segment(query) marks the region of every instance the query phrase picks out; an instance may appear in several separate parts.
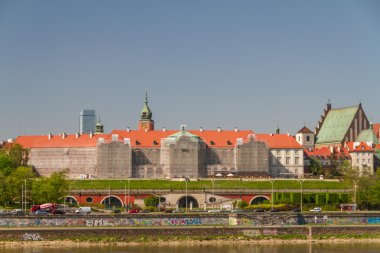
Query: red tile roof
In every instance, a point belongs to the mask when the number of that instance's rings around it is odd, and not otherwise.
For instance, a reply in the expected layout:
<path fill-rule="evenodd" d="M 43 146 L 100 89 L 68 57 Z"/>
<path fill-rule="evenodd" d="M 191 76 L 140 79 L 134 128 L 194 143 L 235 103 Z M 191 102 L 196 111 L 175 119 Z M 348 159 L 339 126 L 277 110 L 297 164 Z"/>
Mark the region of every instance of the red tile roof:
<path fill-rule="evenodd" d="M 305 126 L 296 133 L 313 133 L 310 129 Z"/>
<path fill-rule="evenodd" d="M 40 148 L 48 148 L 55 147 L 59 148 L 66 147 L 95 147 L 97 143 L 99 138 L 110 139 L 110 134 L 94 134 L 92 138 L 90 138 L 90 134 L 86 134 L 80 135 L 77 139 L 75 134 L 69 134 L 62 138 L 62 135 L 53 135 L 51 139 L 49 139 L 48 135 L 36 136 L 21 136 L 17 137 L 15 142 L 21 144 L 25 148 L 37 147 Z"/>
<path fill-rule="evenodd" d="M 353 142 L 347 142 L 346 144 L 349 151 L 350 152 L 370 152 L 374 150 L 364 142 L 357 143 Z"/>
<path fill-rule="evenodd" d="M 105 142 L 108 142 L 112 140 L 112 135 L 118 135 L 118 140 L 123 142 L 124 138 L 129 138 L 132 147 L 161 147 L 161 139 L 166 138 L 171 135 L 180 131 L 177 130 L 170 130 L 162 131 L 164 130 L 146 131 L 148 132 L 137 130 L 114 130 L 109 134 L 94 134 L 91 139 L 89 134 L 80 135 L 77 139 L 75 134 L 66 135 L 64 139 L 61 135 L 55 135 L 49 140 L 48 135 L 38 136 L 19 136 L 16 140 L 16 142 L 21 144 L 24 148 L 39 147 L 37 148 L 60 147 L 96 147 L 99 138 L 104 138 Z M 220 132 L 216 130 L 203 130 L 202 132 L 198 130 L 189 130 L 187 131 L 198 136 L 208 145 L 214 147 L 232 147 L 236 145 L 237 138 L 241 138 L 245 141 L 247 141 L 249 135 L 253 135 L 253 131 L 249 130 L 241 130 L 237 131 L 231 130 L 221 130 Z"/>
<path fill-rule="evenodd" d="M 376 137 L 380 138 L 380 123 L 375 123 L 374 125 L 373 123 L 373 129 L 372 127 L 374 134 L 375 132 Z"/>
<path fill-rule="evenodd" d="M 256 140 L 262 141 L 266 142 L 269 148 L 275 148 L 294 149 L 303 149 L 303 147 L 297 142 L 293 136 L 286 134 L 256 134 Z"/>
<path fill-rule="evenodd" d="M 304 150 L 305 154 L 309 157 L 319 157 L 323 159 L 327 159 L 331 156 L 332 152 L 332 150 L 339 156 L 350 157 L 350 156 L 349 152 L 347 148 L 339 147 L 334 147 L 331 149 L 330 147 L 321 147 L 321 148 L 310 150 L 311 149 L 306 149 Z"/>

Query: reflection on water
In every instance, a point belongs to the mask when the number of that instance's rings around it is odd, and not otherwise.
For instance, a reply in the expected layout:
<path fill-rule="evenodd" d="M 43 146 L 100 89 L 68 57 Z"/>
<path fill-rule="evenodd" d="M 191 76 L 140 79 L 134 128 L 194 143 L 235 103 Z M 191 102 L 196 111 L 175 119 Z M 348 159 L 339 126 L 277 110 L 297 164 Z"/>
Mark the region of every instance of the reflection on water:
<path fill-rule="evenodd" d="M 30 247 L 8 248 L 0 247 L 0 253 L 72 253 L 348 253 L 376 253 L 380 252 L 380 243 L 354 243 L 356 244 L 326 243 L 322 244 L 316 243 L 310 244 L 306 243 L 304 244 L 283 244 L 275 245 L 271 244 L 265 245 L 246 244 L 238 245 L 204 245 L 196 246 L 192 245 L 186 246 L 124 246 L 120 247 L 116 246 L 103 246 L 76 247 L 62 248 Z"/>

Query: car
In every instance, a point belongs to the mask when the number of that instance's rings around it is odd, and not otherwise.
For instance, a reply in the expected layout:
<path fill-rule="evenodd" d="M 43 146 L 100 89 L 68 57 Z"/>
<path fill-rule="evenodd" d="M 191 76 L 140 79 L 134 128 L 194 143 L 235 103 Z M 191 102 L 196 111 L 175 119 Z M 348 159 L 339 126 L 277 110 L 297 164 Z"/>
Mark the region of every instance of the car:
<path fill-rule="evenodd" d="M 320 207 L 316 207 L 310 210 L 312 212 L 322 212 L 322 208 Z"/>
<path fill-rule="evenodd" d="M 38 210 L 33 214 L 40 215 L 46 215 L 51 214 L 47 211 L 43 210 Z"/>
<path fill-rule="evenodd" d="M 269 212 L 280 212 L 280 210 L 278 209 L 273 209 L 269 210 Z"/>
<path fill-rule="evenodd" d="M 136 209 L 132 209 L 127 212 L 131 214 L 138 213 L 139 213 L 139 210 Z"/>
<path fill-rule="evenodd" d="M 168 209 L 163 211 L 165 212 L 163 213 L 173 213 L 174 211 L 175 210 Z"/>
<path fill-rule="evenodd" d="M 265 212 L 265 210 L 261 208 L 256 208 L 258 209 L 254 209 L 254 212 Z"/>
<path fill-rule="evenodd" d="M 10 214 L 13 215 L 20 215 L 24 214 L 22 210 L 20 209 L 15 209 L 11 211 Z"/>
<path fill-rule="evenodd" d="M 296 208 L 291 211 L 293 212 L 301 212 L 300 208 Z"/>
<path fill-rule="evenodd" d="M 208 211 L 210 213 L 219 213 L 222 211 L 219 209 L 213 209 Z"/>
<path fill-rule="evenodd" d="M 145 210 L 141 210 L 140 213 L 150 213 L 150 210 L 144 209 Z"/>
<path fill-rule="evenodd" d="M 57 214 L 64 215 L 65 213 L 65 211 L 61 210 L 54 210 L 53 209 L 52 214 L 56 215 Z"/>
<path fill-rule="evenodd" d="M 119 209 L 115 209 L 114 211 L 113 209 L 113 214 L 120 214 L 121 212 L 121 210 Z"/>
<path fill-rule="evenodd" d="M 230 211 L 232 212 L 230 213 L 244 213 L 245 211 L 241 209 L 235 209 Z"/>

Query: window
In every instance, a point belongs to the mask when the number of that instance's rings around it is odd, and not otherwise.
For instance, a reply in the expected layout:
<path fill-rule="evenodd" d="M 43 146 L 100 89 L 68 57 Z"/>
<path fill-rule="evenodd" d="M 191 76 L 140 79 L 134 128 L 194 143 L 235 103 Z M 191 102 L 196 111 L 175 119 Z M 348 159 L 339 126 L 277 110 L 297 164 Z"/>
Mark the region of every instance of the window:
<path fill-rule="evenodd" d="M 277 157 L 278 162 L 281 163 L 281 157 Z"/>
<path fill-rule="evenodd" d="M 290 157 L 286 157 L 286 164 L 288 165 L 290 162 Z"/>
<path fill-rule="evenodd" d="M 277 150 L 277 155 L 280 155 L 281 154 L 281 150 Z"/>
<path fill-rule="evenodd" d="M 308 134 L 306 137 L 306 141 L 309 142 L 310 142 L 310 136 Z"/>
<path fill-rule="evenodd" d="M 295 157 L 294 164 L 297 165 L 299 164 L 299 158 L 297 157 Z"/>
<path fill-rule="evenodd" d="M 215 142 L 214 141 L 210 141 L 210 145 L 215 145 Z"/>
<path fill-rule="evenodd" d="M 290 154 L 289 153 L 289 150 L 286 150 L 286 155 Z"/>

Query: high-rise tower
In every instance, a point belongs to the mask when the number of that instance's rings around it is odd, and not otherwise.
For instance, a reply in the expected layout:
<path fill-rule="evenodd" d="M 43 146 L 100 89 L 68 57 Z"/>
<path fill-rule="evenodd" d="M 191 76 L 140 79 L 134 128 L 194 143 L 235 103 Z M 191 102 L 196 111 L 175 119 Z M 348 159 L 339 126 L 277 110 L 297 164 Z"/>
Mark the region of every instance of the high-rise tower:
<path fill-rule="evenodd" d="M 96 120 L 95 110 L 89 109 L 85 109 L 80 112 L 79 125 L 79 130 L 80 134 L 90 133 L 91 132 L 95 132 Z"/>
<path fill-rule="evenodd" d="M 146 90 L 145 98 L 145 102 L 142 110 L 140 116 L 139 124 L 138 126 L 139 130 L 147 131 L 151 131 L 154 130 L 154 122 L 152 119 L 152 113 L 148 105 L 148 97 L 147 92 Z"/>

